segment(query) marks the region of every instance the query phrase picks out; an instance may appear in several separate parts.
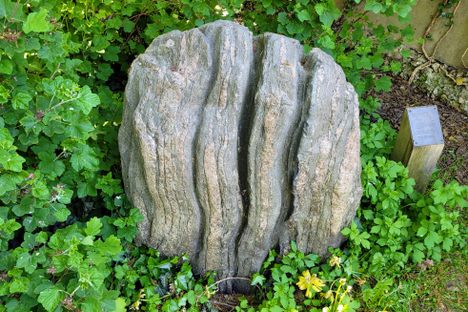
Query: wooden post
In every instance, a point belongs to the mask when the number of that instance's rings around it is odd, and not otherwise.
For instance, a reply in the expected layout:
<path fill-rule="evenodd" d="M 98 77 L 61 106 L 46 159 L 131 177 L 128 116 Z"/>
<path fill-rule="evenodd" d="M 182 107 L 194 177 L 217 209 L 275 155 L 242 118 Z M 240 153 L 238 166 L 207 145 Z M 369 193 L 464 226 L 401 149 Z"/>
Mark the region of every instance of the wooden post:
<path fill-rule="evenodd" d="M 395 145 L 390 158 L 395 161 L 400 161 L 408 167 L 410 177 L 414 178 L 416 182 L 415 189 L 420 192 L 424 192 L 431 178 L 431 176 L 442 153 L 444 142 L 437 106 L 423 106 L 419 107 L 407 108 L 403 116 Z"/>

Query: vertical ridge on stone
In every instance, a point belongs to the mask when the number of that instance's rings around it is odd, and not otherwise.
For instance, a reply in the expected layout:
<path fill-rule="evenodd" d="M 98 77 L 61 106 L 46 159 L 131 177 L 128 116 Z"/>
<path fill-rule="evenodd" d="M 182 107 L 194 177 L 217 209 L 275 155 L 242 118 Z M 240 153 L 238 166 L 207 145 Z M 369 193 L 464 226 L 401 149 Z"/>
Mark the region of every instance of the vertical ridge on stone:
<path fill-rule="evenodd" d="M 294 178 L 293 185 L 294 204 L 293 213 L 287 222 L 286 228 L 288 233 L 283 235 L 283 239 L 295 240 L 301 250 L 311 250 L 322 255 L 326 253 L 329 246 L 337 247 L 342 239 L 340 231 L 345 225 L 349 223 L 357 208 L 362 191 L 360 182 L 359 138 L 357 97 L 352 88 L 346 81 L 344 74 L 339 66 L 335 63 L 331 57 L 318 49 L 313 49 L 307 61 L 312 63 L 312 77 L 307 87 L 306 104 L 308 108 L 302 128 L 302 132 L 296 158 L 297 164 L 297 172 Z M 342 116 L 352 116 L 347 119 Z"/>
<path fill-rule="evenodd" d="M 120 149 L 122 155 L 131 154 L 122 158 L 123 166 L 138 173 L 137 183 L 128 185 L 131 200 L 143 213 L 147 219 L 140 227 L 140 240 L 168 255 L 187 253 L 194 258 L 199 252 L 200 212 L 193 182 L 192 147 L 195 133 L 201 118 L 201 114 L 211 77 L 212 65 L 211 55 L 203 34 L 196 29 L 188 32 L 174 32 L 157 38 L 143 55 L 139 56 L 132 65 L 130 80 L 137 74 L 140 85 L 144 84 L 145 88 L 138 88 L 138 102 L 129 97 L 136 91 L 130 90 L 127 99 L 128 110 L 120 132 Z M 126 126 L 131 128 L 131 135 L 127 134 Z M 146 185 L 146 190 L 140 186 Z"/>
<path fill-rule="evenodd" d="M 300 250 L 325 255 L 329 246 L 337 246 L 343 241 L 340 231 L 353 218 L 361 197 L 359 145 L 359 116 L 357 96 L 341 69 L 330 56 L 316 48 L 306 55 L 298 41 L 277 34 L 265 34 L 254 38 L 248 29 L 233 22 L 219 21 L 186 32 L 174 31 L 156 38 L 144 53 L 136 58 L 131 67 L 125 94 L 125 106 L 119 136 L 123 180 L 128 198 L 143 213 L 144 219 L 139 225 L 138 241 L 153 248 L 168 256 L 188 253 L 196 273 L 216 271 L 219 278 L 248 275 L 259 270 L 270 249 L 278 247 L 284 253 L 291 240 L 295 240 Z M 228 291 L 232 285 L 222 283 L 221 288 Z"/>
<path fill-rule="evenodd" d="M 203 113 L 202 123 L 198 135 L 196 148 L 197 170 L 196 180 L 200 203 L 205 213 L 205 228 L 202 239 L 202 247 L 198 261 L 199 272 L 217 270 L 221 278 L 235 275 L 237 266 L 235 251 L 235 246 L 243 211 L 241 193 L 238 182 L 238 126 L 243 108 L 247 99 L 251 68 L 253 59 L 252 36 L 248 29 L 224 22 L 216 22 L 200 28 L 212 45 L 215 76 Z"/>
<path fill-rule="evenodd" d="M 254 103 L 254 113 L 248 149 L 248 178 L 250 202 L 247 225 L 239 243 L 239 250 L 243 251 L 238 255 L 239 263 L 238 275 L 246 275 L 259 269 L 268 252 L 276 243 L 278 239 L 278 226 L 282 212 L 288 209 L 289 202 L 284 199 L 288 181 L 286 176 L 288 155 L 287 150 L 289 138 L 292 134 L 294 121 L 299 110 L 299 104 L 297 100 L 297 92 L 300 75 L 300 61 L 302 54 L 302 48 L 298 41 L 274 34 L 264 34 L 263 39 L 263 56 L 260 62 L 260 79 L 257 86 Z"/>

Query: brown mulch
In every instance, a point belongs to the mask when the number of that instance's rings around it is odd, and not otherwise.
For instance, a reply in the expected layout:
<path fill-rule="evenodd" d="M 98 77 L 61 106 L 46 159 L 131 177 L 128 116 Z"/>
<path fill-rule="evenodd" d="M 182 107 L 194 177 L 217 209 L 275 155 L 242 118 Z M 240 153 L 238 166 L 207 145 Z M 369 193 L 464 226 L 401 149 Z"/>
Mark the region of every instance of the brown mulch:
<path fill-rule="evenodd" d="M 427 93 L 413 86 L 408 84 L 406 80 L 398 76 L 392 77 L 393 83 L 392 91 L 386 93 L 372 94 L 376 97 L 379 98 L 382 104 L 379 113 L 382 117 L 390 122 L 394 128 L 399 129 L 399 125 L 404 111 L 406 107 L 410 107 L 430 105 L 436 105 L 438 109 L 441 121 L 444 136 L 445 144 L 444 150 L 438 165 L 439 172 L 438 176 L 447 182 L 454 178 L 461 184 L 467 185 L 468 179 L 468 165 L 466 160 L 468 157 L 468 116 L 443 102 L 431 99 Z"/>
<path fill-rule="evenodd" d="M 242 298 L 247 296 L 240 294 L 226 294 L 216 293 L 210 300 L 211 303 L 213 307 L 214 308 L 218 311 L 223 312 L 230 312 L 235 311 L 236 306 L 238 306 Z"/>

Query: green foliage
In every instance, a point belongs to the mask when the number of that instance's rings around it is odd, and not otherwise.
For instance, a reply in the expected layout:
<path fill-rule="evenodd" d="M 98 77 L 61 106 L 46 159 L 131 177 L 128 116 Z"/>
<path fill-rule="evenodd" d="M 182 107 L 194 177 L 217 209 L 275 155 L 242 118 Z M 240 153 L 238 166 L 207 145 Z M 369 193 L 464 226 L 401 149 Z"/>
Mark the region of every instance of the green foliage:
<path fill-rule="evenodd" d="M 428 258 L 439 260 L 442 252 L 464 246 L 463 230 L 457 223 L 459 207 L 466 207 L 467 188 L 454 183 L 444 185 L 437 181 L 427 196 L 414 193 L 405 167 L 388 160 L 396 132 L 375 113 L 380 104 L 370 93 L 388 91 L 392 84 L 389 75 L 401 71 L 401 62 L 387 59 L 385 55 L 398 49 L 405 56 L 401 43 L 412 38 L 411 28 L 384 27 L 370 23 L 365 12 L 340 11 L 331 0 L 312 1 L 240 0 L 202 1 L 131 0 L 115 1 L 82 0 L 70 1 L 24 1 L 0 0 L 0 204 L 0 311 L 125 311 L 129 309 L 168 311 L 211 309 L 209 300 L 218 286 L 211 275 L 196 280 L 186 257 L 163 258 L 157 251 L 133 246 L 141 215 L 129 205 L 123 193 L 117 142 L 126 72 L 135 55 L 142 52 L 156 36 L 175 29 L 184 30 L 218 19 L 238 19 L 256 33 L 277 32 L 300 40 L 307 51 L 316 45 L 331 54 L 343 68 L 349 80 L 360 95 L 361 121 L 361 139 L 364 197 L 356 221 L 342 232 L 351 239 L 345 250 L 331 250 L 332 257 L 323 264 L 316 255 L 304 255 L 292 244 L 290 253 L 281 257 L 272 251 L 260 272 L 253 276 L 252 284 L 259 289 L 258 307 L 251 307 L 245 299 L 237 309 L 251 311 L 306 311 L 353 311 L 359 307 L 354 290 L 362 289 L 361 299 L 367 307 L 374 309 L 385 307 L 394 276 L 410 261 L 416 263 Z M 406 18 L 415 0 L 395 1 L 366 0 L 364 6 L 367 11 Z M 376 280 L 374 284 L 366 283 L 367 278 Z"/>
<path fill-rule="evenodd" d="M 378 115 L 374 114 L 375 121 L 372 121 L 370 116 L 366 115 L 361 118 L 360 128 L 361 132 L 361 160 L 362 164 L 365 164 L 379 156 L 388 157 L 392 150 L 396 136 L 396 131 L 391 126 L 388 121 L 382 119 Z M 368 97 L 362 106 L 367 107 L 377 105 L 379 105 L 378 100 Z"/>
<path fill-rule="evenodd" d="M 404 166 L 382 157 L 377 156 L 375 161 L 370 161 L 365 164 L 362 175 L 363 191 L 363 199 L 358 213 L 358 217 L 350 226 L 342 231 L 343 235 L 349 238 L 348 249 L 351 258 L 358 262 L 360 267 L 359 271 L 368 276 L 374 278 L 378 281 L 374 287 L 363 286 L 363 301 L 372 309 L 384 308 L 395 299 L 390 297 L 385 300 L 379 293 L 390 291 L 394 287 L 393 279 L 412 267 L 407 265 L 411 263 L 417 264 L 430 259 L 440 262 L 443 252 L 448 252 L 456 248 L 461 248 L 465 247 L 464 233 L 458 224 L 459 214 L 458 210 L 466 208 L 467 204 L 468 186 L 462 186 L 455 182 L 445 185 L 439 180 L 434 183 L 432 191 L 426 196 L 413 191 L 414 180 L 409 178 L 407 170 Z"/>
<path fill-rule="evenodd" d="M 256 291 L 258 304 L 254 307 L 250 306 L 244 298 L 235 311 L 317 311 L 355 311 L 361 305 L 351 297 L 352 286 L 343 276 L 351 276 L 351 274 L 344 272 L 340 264 L 342 260 L 336 256 L 337 261 L 320 264 L 320 258 L 313 254 L 306 255 L 298 250 L 296 244 L 292 241 L 290 251 L 280 258 L 274 250 L 270 251 L 268 257 L 264 263 L 261 272 L 254 275 L 251 285 L 258 287 Z"/>

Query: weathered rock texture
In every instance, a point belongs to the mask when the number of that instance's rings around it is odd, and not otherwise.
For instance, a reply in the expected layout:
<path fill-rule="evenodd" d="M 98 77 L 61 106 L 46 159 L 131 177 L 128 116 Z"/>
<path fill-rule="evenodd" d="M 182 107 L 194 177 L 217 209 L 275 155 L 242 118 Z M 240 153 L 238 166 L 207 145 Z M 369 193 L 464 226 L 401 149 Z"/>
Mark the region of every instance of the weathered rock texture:
<path fill-rule="evenodd" d="M 247 28 L 231 22 L 219 21 L 185 32 L 174 31 L 156 38 L 144 54 L 139 56 L 132 65 L 126 90 L 124 115 L 119 137 L 125 187 L 131 202 L 142 211 L 145 219 L 139 226 L 139 241 L 168 255 L 186 253 L 191 257 L 197 272 L 217 271 L 220 277 L 247 275 L 259 269 L 269 249 L 279 246 L 283 251 L 291 240 L 295 240 L 302 251 L 325 254 L 328 246 L 338 246 L 342 240 L 339 232 L 353 218 L 361 196 L 360 173 L 358 101 L 352 86 L 346 82 L 343 72 L 330 56 L 315 48 L 308 54 L 303 54 L 303 47 L 295 40 L 275 34 L 266 34 L 253 38 Z"/>

